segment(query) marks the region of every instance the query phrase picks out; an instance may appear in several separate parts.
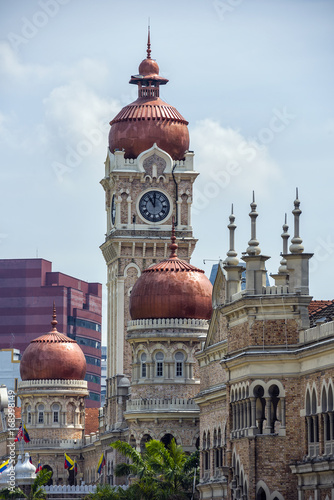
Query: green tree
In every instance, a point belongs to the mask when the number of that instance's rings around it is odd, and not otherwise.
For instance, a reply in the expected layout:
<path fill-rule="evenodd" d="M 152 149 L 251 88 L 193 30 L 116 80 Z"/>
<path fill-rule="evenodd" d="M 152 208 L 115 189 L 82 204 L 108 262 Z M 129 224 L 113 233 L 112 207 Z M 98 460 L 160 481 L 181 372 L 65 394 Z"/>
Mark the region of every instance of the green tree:
<path fill-rule="evenodd" d="M 107 484 L 98 484 L 95 492 L 90 494 L 84 498 L 86 499 L 84 500 L 119 500 L 120 496 L 119 498 L 118 490 L 111 486 Z"/>
<path fill-rule="evenodd" d="M 20 488 L 17 487 L 12 490 L 8 488 L 5 488 L 0 491 L 0 499 L 7 500 L 11 499 L 15 499 L 24 497 L 24 493 L 23 492 Z"/>
<path fill-rule="evenodd" d="M 145 444 L 145 451 L 141 454 L 134 449 L 127 443 L 120 441 L 116 441 L 110 445 L 130 460 L 130 463 L 122 463 L 117 466 L 115 472 L 117 476 L 134 476 L 128 489 L 123 492 L 119 492 L 119 499 L 138 500 L 179 500 L 191 498 L 193 485 L 194 472 L 198 466 L 199 460 L 199 454 L 197 452 L 188 457 L 184 452 L 181 446 L 176 445 L 174 438 L 167 449 L 160 441 L 152 440 Z"/>

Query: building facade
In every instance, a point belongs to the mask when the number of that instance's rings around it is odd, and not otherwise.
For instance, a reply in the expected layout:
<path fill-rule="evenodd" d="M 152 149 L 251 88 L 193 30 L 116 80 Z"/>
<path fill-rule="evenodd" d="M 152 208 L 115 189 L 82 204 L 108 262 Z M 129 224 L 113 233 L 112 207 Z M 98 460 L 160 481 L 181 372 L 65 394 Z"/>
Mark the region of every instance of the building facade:
<path fill-rule="evenodd" d="M 330 322 L 310 328 L 309 309 L 310 305 L 308 263 L 312 255 L 304 252 L 299 232 L 300 203 L 297 196 L 294 205 L 294 234 L 288 251 L 288 225 L 283 226 L 283 252 L 279 272 L 273 276 L 276 285 L 267 287 L 265 277 L 265 263 L 269 257 L 262 255 L 256 236 L 256 205 L 254 199 L 251 205 L 251 237 L 243 260 L 246 264 L 246 287 L 241 291 L 241 276 L 243 268 L 239 263 L 234 247 L 234 215 L 230 216 L 230 247 L 223 265 L 219 268 L 213 291 L 213 314 L 204 347 L 197 356 L 200 367 L 201 391 L 195 399 L 200 408 L 201 464 L 201 478 L 198 488 L 203 499 L 226 498 L 236 499 L 277 500 L 332 499 L 334 495 L 334 453 L 333 387 L 334 323 Z"/>
<path fill-rule="evenodd" d="M 99 480 L 113 484 L 121 482 L 114 474 L 116 465 L 125 459 L 108 445 L 119 438 L 142 451 L 149 438 L 159 439 L 167 445 L 173 437 L 188 453 L 200 448 L 200 481 L 197 488 L 200 499 L 257 500 L 334 500 L 334 326 L 331 302 L 313 307 L 309 287 L 309 253 L 305 253 L 299 232 L 300 204 L 297 193 L 293 208 L 294 232 L 290 245 L 287 221 L 283 224 L 281 262 L 272 287 L 268 285 L 266 267 L 269 257 L 262 254 L 256 234 L 257 205 L 253 194 L 250 216 L 251 235 L 241 265 L 234 245 L 235 217 L 231 213 L 229 222 L 230 240 L 226 260 L 219 263 L 213 289 L 202 271 L 188 263 L 196 242 L 191 227 L 192 185 L 196 178 L 186 122 L 176 109 L 160 100 L 158 88 L 168 82 L 159 75 L 159 67 L 152 58 L 149 38 L 146 57 L 139 67 L 139 74 L 131 77 L 130 83 L 138 85 L 138 100 L 124 108 L 111 122 L 108 153 L 102 185 L 105 192 L 107 219 L 106 239 L 101 247 L 107 266 L 108 312 L 106 403 L 99 415 L 99 431 L 87 435 L 83 418 L 83 399 L 87 390 L 79 372 L 72 379 L 65 372 L 60 380 L 45 373 L 37 375 L 30 369 L 20 385 L 23 415 L 36 445 L 36 454 L 41 450 L 53 469 L 61 466 L 64 449 L 77 458 L 83 481 L 90 484 Z M 95 469 L 102 452 L 107 463 L 99 479 Z"/>
<path fill-rule="evenodd" d="M 101 379 L 101 332 L 102 310 L 102 286 L 98 283 L 89 283 L 58 272 L 52 272 L 52 263 L 43 259 L 0 259 L 0 349 L 19 349 L 22 355 L 32 339 L 48 331 L 50 320 L 50 311 L 53 301 L 56 305 L 59 329 L 77 341 L 86 356 L 87 366 L 86 380 L 88 381 L 89 395 L 86 401 L 87 407 L 100 407 Z"/>

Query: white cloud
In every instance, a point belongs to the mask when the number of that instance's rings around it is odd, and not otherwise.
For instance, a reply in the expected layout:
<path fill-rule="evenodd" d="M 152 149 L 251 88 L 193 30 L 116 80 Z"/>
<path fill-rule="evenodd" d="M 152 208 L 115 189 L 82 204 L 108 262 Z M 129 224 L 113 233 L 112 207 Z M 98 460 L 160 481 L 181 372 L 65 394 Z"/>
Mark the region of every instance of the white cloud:
<path fill-rule="evenodd" d="M 240 132 L 228 128 L 224 128 L 216 121 L 207 119 L 197 123 L 195 127 L 191 132 L 192 141 L 196 154 L 196 169 L 200 170 L 201 174 L 194 188 L 194 213 L 206 208 L 213 199 L 219 197 L 227 187 L 230 195 L 247 196 L 248 199 L 251 195 L 251 190 L 255 190 L 258 195 L 265 197 L 270 184 L 279 180 L 281 175 L 278 167 L 270 157 L 267 147 L 258 140 L 244 138 Z"/>

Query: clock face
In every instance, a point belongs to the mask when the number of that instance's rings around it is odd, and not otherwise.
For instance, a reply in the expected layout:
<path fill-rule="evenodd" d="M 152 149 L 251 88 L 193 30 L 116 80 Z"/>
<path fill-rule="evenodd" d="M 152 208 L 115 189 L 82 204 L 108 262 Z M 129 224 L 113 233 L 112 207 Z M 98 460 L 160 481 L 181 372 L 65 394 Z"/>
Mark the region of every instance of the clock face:
<path fill-rule="evenodd" d="M 111 217 L 112 225 L 116 224 L 115 223 L 116 211 L 115 196 L 115 193 L 112 197 L 111 210 Z"/>
<path fill-rule="evenodd" d="M 167 217 L 169 213 L 170 209 L 170 204 L 168 199 L 166 195 L 159 191 L 149 191 L 143 195 L 139 202 L 139 210 L 142 216 L 147 220 L 151 222 L 159 222 Z"/>

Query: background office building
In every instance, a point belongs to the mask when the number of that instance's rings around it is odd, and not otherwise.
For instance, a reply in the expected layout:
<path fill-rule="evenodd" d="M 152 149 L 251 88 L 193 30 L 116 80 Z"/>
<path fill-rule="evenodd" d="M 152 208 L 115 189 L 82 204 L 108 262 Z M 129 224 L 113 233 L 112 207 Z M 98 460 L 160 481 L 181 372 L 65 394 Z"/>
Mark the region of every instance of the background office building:
<path fill-rule="evenodd" d="M 101 338 L 102 286 L 98 283 L 89 283 L 59 272 L 52 272 L 52 263 L 43 259 L 1 259 L 0 264 L 0 349 L 19 349 L 22 355 L 31 340 L 51 330 L 53 300 L 56 307 L 58 326 L 58 330 L 75 339 L 83 350 L 87 363 L 86 379 L 88 383 L 89 396 L 86 400 L 86 407 L 99 407 L 101 395 Z"/>

